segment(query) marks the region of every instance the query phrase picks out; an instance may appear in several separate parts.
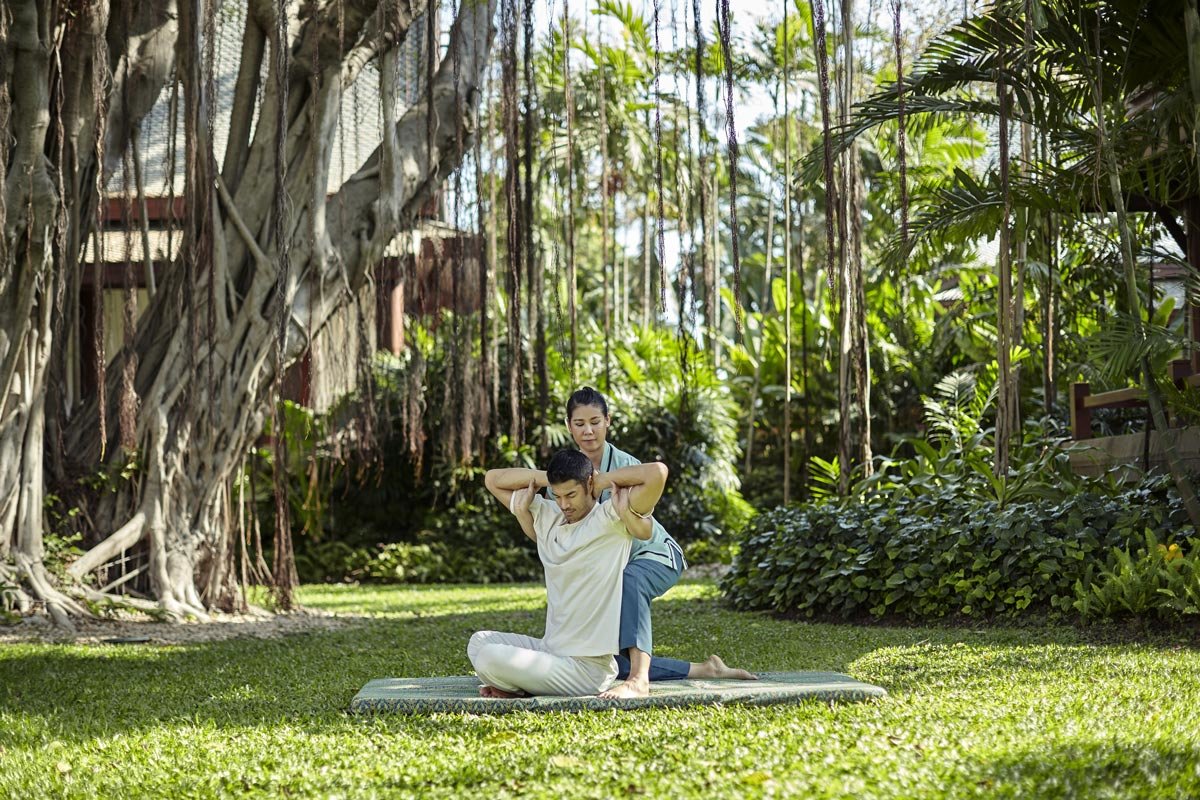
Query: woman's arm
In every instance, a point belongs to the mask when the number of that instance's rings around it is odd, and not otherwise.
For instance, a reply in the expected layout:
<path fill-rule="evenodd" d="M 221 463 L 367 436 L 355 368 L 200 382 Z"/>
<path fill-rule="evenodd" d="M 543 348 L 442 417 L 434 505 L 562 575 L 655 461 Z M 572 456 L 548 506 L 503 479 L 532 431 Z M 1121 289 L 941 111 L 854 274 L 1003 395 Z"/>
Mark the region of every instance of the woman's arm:
<path fill-rule="evenodd" d="M 661 462 L 652 462 L 620 468 L 606 473 L 600 473 L 595 476 L 594 494 L 598 496 L 606 487 L 625 487 L 629 489 L 629 509 L 639 515 L 648 517 L 662 495 L 668 474 L 668 468 Z"/>
<path fill-rule="evenodd" d="M 653 532 L 653 519 L 651 515 L 644 516 L 632 512 L 629 507 L 629 488 L 617 486 L 614 490 L 612 496 L 613 507 L 628 532 L 635 538 L 646 541 L 652 538 Z"/>

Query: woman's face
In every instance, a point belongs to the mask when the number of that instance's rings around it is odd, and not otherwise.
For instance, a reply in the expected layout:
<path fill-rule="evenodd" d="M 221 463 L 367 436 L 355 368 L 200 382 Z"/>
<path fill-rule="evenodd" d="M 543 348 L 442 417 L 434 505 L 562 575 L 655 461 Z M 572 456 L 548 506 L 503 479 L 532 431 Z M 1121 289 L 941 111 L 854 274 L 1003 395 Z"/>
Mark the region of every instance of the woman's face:
<path fill-rule="evenodd" d="M 603 450 L 611 418 L 595 405 L 582 405 L 575 408 L 568 421 L 568 425 L 572 438 L 579 449 L 590 457 Z"/>

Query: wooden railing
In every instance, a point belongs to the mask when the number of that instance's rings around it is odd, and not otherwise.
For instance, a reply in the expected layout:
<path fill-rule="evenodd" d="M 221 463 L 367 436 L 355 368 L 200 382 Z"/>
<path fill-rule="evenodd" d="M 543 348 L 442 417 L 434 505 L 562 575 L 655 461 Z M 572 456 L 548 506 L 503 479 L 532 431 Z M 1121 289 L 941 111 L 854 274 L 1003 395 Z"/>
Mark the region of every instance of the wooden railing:
<path fill-rule="evenodd" d="M 1071 388 L 1071 426 L 1073 439 L 1079 440 L 1092 438 L 1092 410 L 1103 408 L 1134 408 L 1147 406 L 1145 389 L 1141 387 L 1133 387 L 1094 394 L 1090 393 L 1090 385 L 1086 382 L 1074 382 Z M 1195 373 L 1190 359 L 1179 359 L 1170 362 L 1170 378 L 1175 385 L 1181 388 L 1186 385 L 1200 386 L 1200 373 Z"/>

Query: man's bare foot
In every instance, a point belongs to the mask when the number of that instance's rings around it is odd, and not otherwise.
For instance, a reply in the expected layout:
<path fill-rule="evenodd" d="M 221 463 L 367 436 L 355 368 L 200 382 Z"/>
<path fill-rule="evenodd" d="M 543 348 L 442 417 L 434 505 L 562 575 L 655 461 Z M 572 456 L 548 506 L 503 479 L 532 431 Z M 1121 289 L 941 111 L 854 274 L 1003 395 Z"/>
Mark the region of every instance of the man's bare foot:
<path fill-rule="evenodd" d="M 484 698 L 507 699 L 524 697 L 529 696 L 523 692 L 509 692 L 487 685 L 482 685 L 479 691 L 479 695 Z"/>
<path fill-rule="evenodd" d="M 640 698 L 649 697 L 649 683 L 647 678 L 630 678 L 599 694 L 599 699 L 617 699 Z"/>
<path fill-rule="evenodd" d="M 745 670 L 728 667 L 720 657 L 714 654 L 704 662 L 694 663 L 689 671 L 689 678 L 725 679 L 744 680 L 757 680 L 757 676 Z"/>

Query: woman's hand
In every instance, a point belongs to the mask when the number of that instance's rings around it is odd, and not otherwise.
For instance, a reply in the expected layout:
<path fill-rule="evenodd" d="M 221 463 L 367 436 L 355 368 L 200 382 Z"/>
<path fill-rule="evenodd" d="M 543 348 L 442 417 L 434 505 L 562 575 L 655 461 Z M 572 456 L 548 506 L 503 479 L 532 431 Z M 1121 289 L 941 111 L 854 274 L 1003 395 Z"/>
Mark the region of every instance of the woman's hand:
<path fill-rule="evenodd" d="M 598 500 L 604 491 L 614 485 L 610 478 L 608 477 L 608 473 L 594 472 L 592 478 L 592 497 Z"/>
<path fill-rule="evenodd" d="M 624 517 L 629 508 L 629 488 L 618 486 L 614 488 L 611 500 L 614 508 L 619 516 Z"/>

